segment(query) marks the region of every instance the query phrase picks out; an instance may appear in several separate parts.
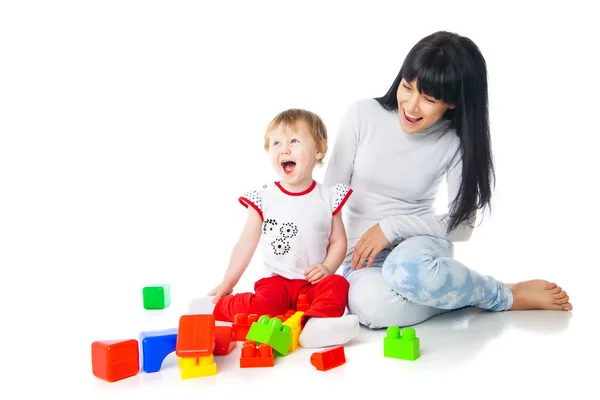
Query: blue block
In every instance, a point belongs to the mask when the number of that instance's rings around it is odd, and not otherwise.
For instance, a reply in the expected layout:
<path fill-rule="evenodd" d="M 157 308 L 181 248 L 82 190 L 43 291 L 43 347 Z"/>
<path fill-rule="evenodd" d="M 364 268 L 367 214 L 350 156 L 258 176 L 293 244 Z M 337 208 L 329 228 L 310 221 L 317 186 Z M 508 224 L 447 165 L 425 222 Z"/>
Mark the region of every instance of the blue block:
<path fill-rule="evenodd" d="M 148 331 L 140 333 L 140 339 L 142 358 L 142 368 L 144 372 L 149 373 L 158 372 L 161 368 L 164 359 L 171 353 L 175 351 L 176 347 L 178 328 L 172 328 L 168 329 L 152 331 Z"/>

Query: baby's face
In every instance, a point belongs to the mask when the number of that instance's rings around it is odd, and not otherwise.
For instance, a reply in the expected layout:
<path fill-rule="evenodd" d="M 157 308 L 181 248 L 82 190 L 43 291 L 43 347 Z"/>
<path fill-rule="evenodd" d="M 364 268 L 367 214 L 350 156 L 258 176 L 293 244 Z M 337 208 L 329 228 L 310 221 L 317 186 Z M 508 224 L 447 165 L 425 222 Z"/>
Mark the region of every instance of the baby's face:
<path fill-rule="evenodd" d="M 296 189 L 303 190 L 305 185 L 309 186 L 312 182 L 313 178 L 313 170 L 317 162 L 322 156 L 313 138 L 304 123 L 297 123 L 294 127 L 280 126 L 273 129 L 269 135 L 269 155 L 271 159 L 272 166 L 280 177 L 283 184 L 287 184 L 288 189 Z"/>

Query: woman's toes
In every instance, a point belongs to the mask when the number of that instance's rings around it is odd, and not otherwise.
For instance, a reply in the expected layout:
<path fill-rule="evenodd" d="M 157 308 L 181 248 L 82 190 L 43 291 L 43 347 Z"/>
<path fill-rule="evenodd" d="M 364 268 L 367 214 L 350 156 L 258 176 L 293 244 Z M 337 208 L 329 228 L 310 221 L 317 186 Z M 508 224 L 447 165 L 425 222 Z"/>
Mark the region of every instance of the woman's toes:
<path fill-rule="evenodd" d="M 548 282 L 546 286 L 546 289 L 550 290 L 555 288 L 557 286 L 556 284 L 552 282 Z"/>
<path fill-rule="evenodd" d="M 562 310 L 568 311 L 572 311 L 573 307 L 571 303 L 566 303 L 561 305 L 561 307 L 564 309 Z"/>
<path fill-rule="evenodd" d="M 567 294 L 564 290 L 560 292 L 561 293 L 555 294 L 553 295 L 554 299 L 561 299 L 567 296 Z"/>
<path fill-rule="evenodd" d="M 553 294 L 557 294 L 561 292 L 562 290 L 563 289 L 559 286 L 556 286 L 555 288 L 551 290 L 552 295 Z"/>
<path fill-rule="evenodd" d="M 568 295 L 562 298 L 558 299 L 557 299 L 553 302 L 556 304 L 561 304 L 568 303 L 569 299 L 569 297 Z"/>

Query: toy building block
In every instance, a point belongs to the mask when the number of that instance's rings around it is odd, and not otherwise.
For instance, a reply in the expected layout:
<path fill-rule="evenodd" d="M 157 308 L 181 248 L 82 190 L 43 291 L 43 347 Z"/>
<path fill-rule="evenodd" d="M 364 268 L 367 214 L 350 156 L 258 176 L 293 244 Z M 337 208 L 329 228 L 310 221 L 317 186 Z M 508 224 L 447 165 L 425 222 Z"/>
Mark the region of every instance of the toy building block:
<path fill-rule="evenodd" d="M 256 342 L 248 340 L 243 343 L 240 360 L 240 367 L 243 368 L 266 367 L 274 367 L 274 353 L 272 347 L 267 344 L 259 344 L 257 349 Z"/>
<path fill-rule="evenodd" d="M 143 288 L 143 304 L 145 309 L 163 309 L 168 307 L 171 303 L 170 288 L 170 284 L 164 284 L 162 285 L 157 285 L 147 286 Z"/>
<path fill-rule="evenodd" d="M 278 353 L 284 357 L 288 354 L 291 343 L 291 329 L 288 325 L 283 325 L 279 319 L 266 316 L 261 316 L 258 321 L 252 324 L 248 333 L 246 339 L 261 343 L 268 344 Z"/>
<path fill-rule="evenodd" d="M 302 294 L 298 296 L 296 308 L 297 311 L 301 311 L 303 312 L 307 311 L 310 305 L 309 300 L 308 302 L 308 297 L 306 294 Z"/>
<path fill-rule="evenodd" d="M 291 310 L 286 311 L 286 313 L 282 315 L 276 315 L 275 318 L 277 318 L 284 322 L 293 315 L 294 315 L 295 311 L 296 310 L 289 309 Z"/>
<path fill-rule="evenodd" d="M 246 336 L 249 330 L 252 323 L 258 321 L 259 316 L 256 314 L 252 314 L 248 315 L 241 313 L 234 315 L 234 321 L 232 327 L 234 333 L 237 341 L 246 341 Z"/>
<path fill-rule="evenodd" d="M 322 371 L 326 371 L 339 366 L 346 362 L 344 346 L 337 346 L 332 348 L 324 350 L 320 352 L 313 353 L 310 358 L 311 364 L 318 370 Z"/>
<path fill-rule="evenodd" d="M 301 319 L 304 313 L 305 312 L 296 312 L 282 323 L 291 328 L 291 342 L 289 352 L 293 352 L 298 348 L 299 344 L 299 337 L 301 330 Z"/>
<path fill-rule="evenodd" d="M 399 327 L 387 327 L 387 335 L 384 339 L 384 357 L 387 357 L 414 361 L 420 357 L 420 341 L 413 328 L 404 328 L 401 332 Z"/>
<path fill-rule="evenodd" d="M 130 339 L 126 340 L 116 340 L 94 341 L 91 346 L 92 368 L 93 375 L 109 382 L 113 382 L 136 375 L 139 371 L 139 342 L 135 339 Z"/>
<path fill-rule="evenodd" d="M 176 347 L 178 328 L 173 328 L 169 329 L 141 332 L 139 337 L 142 350 L 142 368 L 145 373 L 153 373 L 159 371 L 165 358 L 171 353 L 175 351 Z"/>
<path fill-rule="evenodd" d="M 214 334 L 215 336 L 215 345 L 213 355 L 218 356 L 223 356 L 229 354 L 233 349 L 236 345 L 236 339 L 231 326 L 215 326 Z"/>
<path fill-rule="evenodd" d="M 217 374 L 217 366 L 214 360 L 214 356 L 211 354 L 207 356 L 195 357 L 181 357 L 178 361 L 182 379 L 196 378 L 208 376 L 212 376 Z"/>
<path fill-rule="evenodd" d="M 178 332 L 176 344 L 176 355 L 180 357 L 199 357 L 212 355 L 215 347 L 215 320 L 213 314 L 196 314 L 192 315 L 182 315 L 179 321 Z"/>

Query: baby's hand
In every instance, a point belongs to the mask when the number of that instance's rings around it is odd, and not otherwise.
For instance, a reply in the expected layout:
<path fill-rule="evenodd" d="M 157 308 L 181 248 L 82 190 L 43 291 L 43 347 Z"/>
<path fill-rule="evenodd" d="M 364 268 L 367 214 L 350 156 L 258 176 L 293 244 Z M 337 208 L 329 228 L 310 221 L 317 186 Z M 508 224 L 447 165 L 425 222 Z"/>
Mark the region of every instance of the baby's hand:
<path fill-rule="evenodd" d="M 225 282 L 222 282 L 222 283 L 213 289 L 208 295 L 211 296 L 215 296 L 212 301 L 214 304 L 223 296 L 225 296 L 231 294 L 233 290 L 233 286 Z"/>
<path fill-rule="evenodd" d="M 304 274 L 307 280 L 313 284 L 317 283 L 327 276 L 331 274 L 329 270 L 325 265 L 321 264 L 314 264 L 307 268 Z"/>

